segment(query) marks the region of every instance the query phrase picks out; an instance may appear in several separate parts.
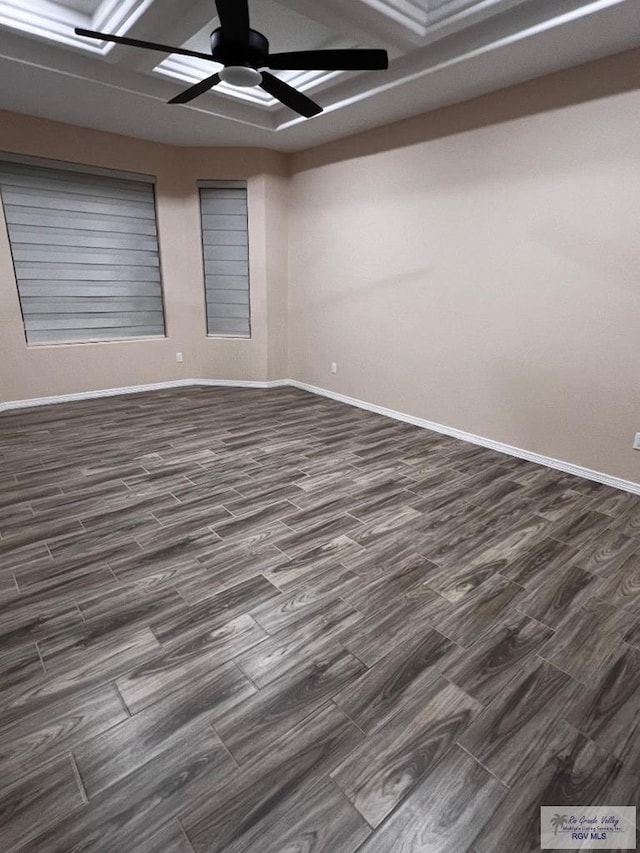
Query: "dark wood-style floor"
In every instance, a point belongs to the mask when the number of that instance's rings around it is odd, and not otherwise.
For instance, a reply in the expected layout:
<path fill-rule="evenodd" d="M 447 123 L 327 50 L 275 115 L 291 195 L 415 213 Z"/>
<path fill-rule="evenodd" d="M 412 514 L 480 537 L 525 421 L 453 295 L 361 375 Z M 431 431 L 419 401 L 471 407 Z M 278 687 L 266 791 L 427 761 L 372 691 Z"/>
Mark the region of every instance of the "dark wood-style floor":
<path fill-rule="evenodd" d="M 14 411 L 0 416 L 0 848 L 3 853 L 247 853 L 415 853 L 514 853 L 539 850 L 539 805 L 640 804 L 640 498 L 291 389 L 266 391 L 193 388 Z"/>

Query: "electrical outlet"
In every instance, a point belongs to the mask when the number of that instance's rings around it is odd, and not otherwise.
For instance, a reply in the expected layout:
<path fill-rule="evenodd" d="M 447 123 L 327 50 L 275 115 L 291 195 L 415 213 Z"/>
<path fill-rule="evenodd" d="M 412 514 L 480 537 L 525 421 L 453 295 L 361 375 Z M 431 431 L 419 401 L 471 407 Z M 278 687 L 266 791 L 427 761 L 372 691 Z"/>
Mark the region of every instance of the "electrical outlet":
<path fill-rule="evenodd" d="M 636 450 L 640 450 L 640 432 L 639 432 L 635 434 L 635 436 L 632 447 Z"/>
<path fill-rule="evenodd" d="M 336 362 L 332 362 L 331 365 L 331 374 L 337 374 L 337 364 Z"/>
<path fill-rule="evenodd" d="M 179 352 L 177 352 L 176 355 L 176 362 L 181 363 L 183 363 L 183 353 Z"/>

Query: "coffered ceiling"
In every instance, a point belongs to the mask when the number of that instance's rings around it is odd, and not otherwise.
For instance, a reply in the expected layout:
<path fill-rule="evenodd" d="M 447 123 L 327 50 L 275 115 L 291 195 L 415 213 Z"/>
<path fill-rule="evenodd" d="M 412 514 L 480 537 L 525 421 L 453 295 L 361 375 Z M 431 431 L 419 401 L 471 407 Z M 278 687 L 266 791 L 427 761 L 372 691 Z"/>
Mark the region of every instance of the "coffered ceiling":
<path fill-rule="evenodd" d="M 239 89 L 224 83 L 185 106 L 165 103 L 186 87 L 214 73 L 220 66 L 200 59 L 160 53 L 86 39 L 73 34 L 76 26 L 209 52 L 209 33 L 218 25 L 213 0 L 0 0 L 0 108 L 178 145 L 258 145 L 285 151 L 297 150 L 482 94 L 518 82 L 640 45 L 640 0 L 321 0 L 250 0 L 251 25 L 269 38 L 272 51 L 352 47 L 382 47 L 388 50 L 392 66 L 385 72 L 275 72 L 324 106 L 324 113 L 308 121 L 297 116 L 259 88 Z"/>

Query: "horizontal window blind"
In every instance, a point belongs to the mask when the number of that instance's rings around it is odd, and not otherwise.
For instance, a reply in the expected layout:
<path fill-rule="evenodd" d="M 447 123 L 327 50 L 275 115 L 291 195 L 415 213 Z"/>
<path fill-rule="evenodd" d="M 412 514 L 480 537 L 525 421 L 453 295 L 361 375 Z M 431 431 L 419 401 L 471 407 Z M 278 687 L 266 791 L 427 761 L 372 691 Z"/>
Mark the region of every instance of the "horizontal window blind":
<path fill-rule="evenodd" d="M 165 329 L 156 220 L 154 186 L 147 182 L 11 162 L 0 162 L 0 190 L 12 253 L 26 336 L 28 343 L 41 343 L 114 340 L 119 338 L 164 335 Z"/>
<path fill-rule="evenodd" d="M 248 249 L 247 197 L 246 182 L 221 183 L 200 187 L 200 197 L 205 278 L 207 325 L 207 334 L 250 337 L 250 299 Z"/>

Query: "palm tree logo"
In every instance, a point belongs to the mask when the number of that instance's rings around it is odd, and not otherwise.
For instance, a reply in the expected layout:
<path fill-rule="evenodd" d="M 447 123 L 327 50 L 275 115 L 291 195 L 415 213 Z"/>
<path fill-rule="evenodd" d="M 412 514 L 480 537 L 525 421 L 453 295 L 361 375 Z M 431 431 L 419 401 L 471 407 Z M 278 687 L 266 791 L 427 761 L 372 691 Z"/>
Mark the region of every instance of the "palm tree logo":
<path fill-rule="evenodd" d="M 557 835 L 558 830 L 563 827 L 564 822 L 569 816 L 565 814 L 562 815 L 556 814 L 551 818 L 550 823 L 554 828 L 554 835 Z"/>

